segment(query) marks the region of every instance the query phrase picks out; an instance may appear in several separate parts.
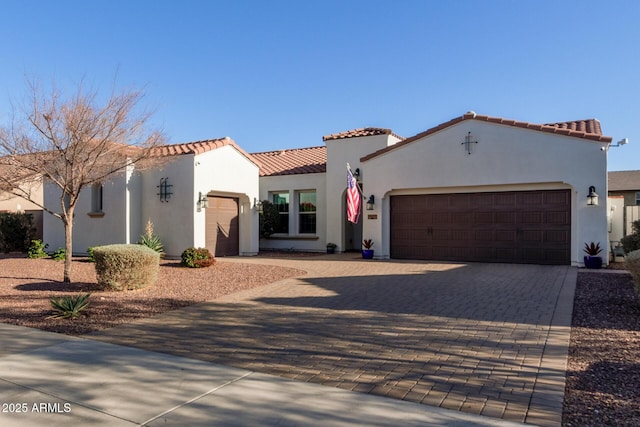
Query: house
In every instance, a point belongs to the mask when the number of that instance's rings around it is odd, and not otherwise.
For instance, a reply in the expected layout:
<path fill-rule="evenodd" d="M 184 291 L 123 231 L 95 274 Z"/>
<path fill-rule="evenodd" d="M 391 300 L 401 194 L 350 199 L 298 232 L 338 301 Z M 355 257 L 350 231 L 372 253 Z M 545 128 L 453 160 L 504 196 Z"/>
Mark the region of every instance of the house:
<path fill-rule="evenodd" d="M 207 246 L 218 255 L 254 255 L 260 249 L 324 251 L 327 243 L 336 243 L 339 251 L 360 250 L 363 238 L 374 240 L 375 258 L 419 259 L 581 265 L 585 242 L 601 242 L 607 248 L 607 202 L 591 203 L 588 193 L 607 189 L 607 168 L 606 149 L 612 138 L 603 135 L 598 120 L 537 124 L 468 113 L 406 139 L 385 128 L 362 128 L 323 136 L 323 146 L 247 154 L 229 138 L 163 147 L 162 155 L 176 158 L 160 171 L 131 172 L 80 197 L 83 207 L 76 212 L 74 243 L 79 251 L 96 244 L 136 241 L 148 217 L 152 220 L 169 256 L 177 256 L 188 246 Z M 367 203 L 356 225 L 346 220 L 346 194 L 347 162 L 357 176 Z M 280 219 L 277 230 L 267 238 L 259 238 L 258 214 L 261 199 L 277 205 Z M 61 224 L 45 222 L 45 241 L 63 242 Z M 219 251 L 218 244 L 238 240 L 237 249 Z M 96 210 L 98 195 L 103 195 L 103 209 Z M 45 203 L 52 203 L 48 192 L 45 188 Z"/>
<path fill-rule="evenodd" d="M 30 194 L 32 201 L 26 199 L 9 193 L 0 191 L 0 213 L 5 212 L 24 212 L 32 215 L 35 229 L 34 238 L 41 239 L 43 235 L 43 212 L 41 207 L 38 203 L 41 205 L 43 201 L 43 190 L 41 182 L 35 183 L 31 183 L 20 186 Z M 0 164 L 0 174 L 9 173 L 9 166 Z"/>
<path fill-rule="evenodd" d="M 541 125 L 480 115 L 471 112 L 408 138 L 402 138 L 388 129 L 374 128 L 358 129 L 324 136 L 325 147 L 252 154 L 261 164 L 260 197 L 280 205 L 288 227 L 261 242 L 261 248 L 287 248 L 305 250 L 322 250 L 327 242 L 335 243 L 341 251 L 359 249 L 363 237 L 374 241 L 376 258 L 428 259 L 454 261 L 482 261 L 579 265 L 582 261 L 584 243 L 594 241 L 608 247 L 606 202 L 589 206 L 587 197 L 591 188 L 606 190 L 606 154 L 603 150 L 612 140 L 603 135 L 597 119 Z M 360 222 L 354 225 L 346 220 L 346 162 L 358 173 L 365 199 L 374 202 L 370 210 L 364 210 Z M 306 211 L 300 207 L 310 197 L 316 197 L 315 229 L 307 229 Z"/>
<path fill-rule="evenodd" d="M 612 240 L 617 241 L 622 237 L 632 233 L 632 228 L 631 224 L 635 221 L 640 219 L 640 170 L 632 170 L 630 171 L 613 171 L 608 173 L 608 196 L 612 207 L 615 207 L 611 213 L 612 217 L 616 218 L 612 227 L 617 228 L 618 232 Z"/>
<path fill-rule="evenodd" d="M 235 255 L 255 255 L 258 251 L 258 212 L 253 206 L 258 194 L 258 164 L 230 138 L 162 146 L 155 154 L 170 159 L 161 169 L 138 171 L 134 167 L 102 184 L 81 192 L 75 211 L 73 239 L 74 252 L 85 253 L 88 247 L 116 243 L 137 243 L 148 219 L 153 223 L 155 233 L 161 238 L 167 257 L 179 257 L 187 247 L 208 247 L 216 256 Z M 47 214 L 44 220 L 44 240 L 51 248 L 64 247 L 64 230 L 61 221 Z M 59 204 L 60 192 L 55 186 L 45 184 L 44 201 L 47 206 Z"/>

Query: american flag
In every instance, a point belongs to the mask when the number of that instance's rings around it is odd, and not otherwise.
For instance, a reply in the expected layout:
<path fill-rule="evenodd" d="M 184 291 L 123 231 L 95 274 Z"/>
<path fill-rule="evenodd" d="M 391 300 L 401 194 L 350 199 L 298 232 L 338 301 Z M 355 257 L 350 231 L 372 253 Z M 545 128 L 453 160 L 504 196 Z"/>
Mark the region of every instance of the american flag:
<path fill-rule="evenodd" d="M 353 223 L 358 223 L 359 217 L 360 216 L 361 198 L 357 183 L 350 169 L 349 165 L 347 165 L 347 220 Z"/>

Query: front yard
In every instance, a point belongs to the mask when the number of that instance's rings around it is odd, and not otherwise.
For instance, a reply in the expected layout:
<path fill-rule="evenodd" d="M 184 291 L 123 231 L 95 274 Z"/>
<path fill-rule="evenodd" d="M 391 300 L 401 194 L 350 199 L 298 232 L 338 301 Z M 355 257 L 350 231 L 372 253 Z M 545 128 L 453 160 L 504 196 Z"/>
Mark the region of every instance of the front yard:
<path fill-rule="evenodd" d="M 88 333 L 182 307 L 217 298 L 221 296 L 302 274 L 301 270 L 272 266 L 216 262 L 212 267 L 194 269 L 181 267 L 178 261 L 162 260 L 156 285 L 140 290 L 120 292 L 106 292 L 97 289 L 94 264 L 82 259 L 73 262 L 73 284 L 63 284 L 63 264 L 49 259 L 28 259 L 21 255 L 0 255 L 0 322 L 37 328 L 49 331 L 75 335 Z M 77 320 L 55 319 L 49 317 L 52 313 L 50 302 L 51 297 L 82 293 L 92 293 L 86 315 Z"/>

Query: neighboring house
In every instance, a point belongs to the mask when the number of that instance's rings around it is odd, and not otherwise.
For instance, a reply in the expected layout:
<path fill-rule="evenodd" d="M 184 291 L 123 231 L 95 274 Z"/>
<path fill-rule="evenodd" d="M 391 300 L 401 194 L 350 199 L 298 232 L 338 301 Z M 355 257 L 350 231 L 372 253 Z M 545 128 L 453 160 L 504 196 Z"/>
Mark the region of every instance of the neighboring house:
<path fill-rule="evenodd" d="M 37 204 L 35 202 L 42 204 L 43 200 L 43 193 L 42 184 L 38 183 L 37 185 L 23 186 L 23 188 L 29 192 L 33 201 L 27 200 L 21 197 L 15 196 L 9 193 L 0 191 L 0 212 L 23 212 L 31 214 L 33 217 L 35 230 L 36 229 L 34 237 L 37 239 L 41 239 L 43 235 L 43 212 L 41 207 Z M 5 173 L 8 168 L 4 165 L 0 165 L 0 174 Z"/>
<path fill-rule="evenodd" d="M 136 171 L 135 167 L 128 171 L 81 193 L 75 212 L 73 235 L 74 252 L 85 253 L 88 247 L 116 243 L 137 243 L 147 221 L 151 219 L 156 234 L 162 239 L 167 257 L 179 257 L 184 249 L 191 247 L 208 247 L 216 256 L 235 255 L 255 255 L 258 251 L 258 213 L 254 206 L 258 193 L 258 168 L 253 159 L 229 138 L 164 146 L 158 149 L 157 155 L 171 158 L 165 166 L 157 170 Z M 47 214 L 44 221 L 44 239 L 51 249 L 64 246 L 64 231 L 61 221 Z M 56 206 L 60 199 L 60 190 L 49 184 L 45 186 L 44 199 L 46 206 Z"/>
<path fill-rule="evenodd" d="M 617 211 L 611 214 L 617 216 L 622 223 L 622 237 L 632 233 L 632 229 L 631 225 L 633 221 L 640 220 L 640 170 L 632 170 L 630 171 L 613 171 L 608 173 L 608 193 L 610 200 L 614 200 L 618 203 L 616 207 Z M 611 240 L 620 240 L 617 238 Z"/>
<path fill-rule="evenodd" d="M 603 135 L 597 119 L 541 125 L 469 113 L 405 139 L 388 129 L 374 128 L 357 129 L 323 137 L 324 146 L 247 154 L 229 139 L 166 146 L 161 154 L 176 158 L 161 171 L 131 172 L 82 195 L 76 214 L 73 243 L 79 253 L 96 244 L 136 242 L 150 217 L 170 256 L 178 256 L 188 246 L 207 246 L 218 255 L 253 255 L 261 249 L 324 251 L 327 243 L 336 243 L 339 251 L 360 250 L 363 238 L 374 240 L 375 258 L 417 259 L 581 265 L 585 242 L 597 242 L 608 248 L 606 188 L 607 184 L 607 148 L 612 138 Z M 371 199 L 371 210 L 364 209 L 357 225 L 346 221 L 346 163 L 357 173 L 364 194 L 363 207 Z M 279 208 L 281 222 L 276 232 L 268 238 L 258 237 L 259 200 L 269 200 Z M 45 240 L 54 248 L 64 242 L 60 222 L 45 220 Z M 591 186 L 603 196 L 598 206 L 586 203 Z M 219 251 L 220 241 L 238 241 L 238 249 Z M 209 207 L 201 210 L 200 195 L 209 200 Z M 170 197 L 163 200 L 163 186 L 169 184 Z M 45 203 L 56 202 L 45 188 Z M 102 210 L 97 210 L 99 194 L 103 197 Z"/>

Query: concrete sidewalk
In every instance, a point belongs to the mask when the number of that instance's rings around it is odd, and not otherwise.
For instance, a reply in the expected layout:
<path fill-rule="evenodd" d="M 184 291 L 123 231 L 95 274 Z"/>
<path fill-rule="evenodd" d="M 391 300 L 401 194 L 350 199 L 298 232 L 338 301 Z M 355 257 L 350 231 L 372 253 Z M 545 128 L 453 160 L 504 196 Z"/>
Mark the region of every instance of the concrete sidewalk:
<path fill-rule="evenodd" d="M 0 426 L 47 426 L 88 425 L 239 426 L 259 425 L 298 426 L 328 425 L 333 426 L 517 426 L 521 424 L 409 402 L 291 380 L 191 359 L 41 331 L 12 325 L 0 324 Z"/>

